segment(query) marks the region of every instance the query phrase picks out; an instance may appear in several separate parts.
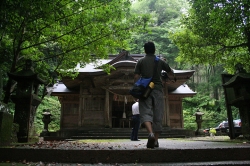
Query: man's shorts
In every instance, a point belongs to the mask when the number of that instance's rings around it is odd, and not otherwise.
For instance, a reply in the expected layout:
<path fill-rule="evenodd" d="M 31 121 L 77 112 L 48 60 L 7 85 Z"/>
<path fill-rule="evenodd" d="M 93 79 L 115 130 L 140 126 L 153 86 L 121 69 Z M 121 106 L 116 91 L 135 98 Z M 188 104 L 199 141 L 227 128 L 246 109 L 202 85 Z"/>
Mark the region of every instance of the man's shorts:
<path fill-rule="evenodd" d="M 141 123 L 148 122 L 152 122 L 153 131 L 156 132 L 161 132 L 162 130 L 162 121 L 164 113 L 164 94 L 162 90 L 157 90 L 153 89 L 150 95 L 147 99 L 144 100 L 140 99 L 139 102 L 139 109 L 140 113 Z"/>

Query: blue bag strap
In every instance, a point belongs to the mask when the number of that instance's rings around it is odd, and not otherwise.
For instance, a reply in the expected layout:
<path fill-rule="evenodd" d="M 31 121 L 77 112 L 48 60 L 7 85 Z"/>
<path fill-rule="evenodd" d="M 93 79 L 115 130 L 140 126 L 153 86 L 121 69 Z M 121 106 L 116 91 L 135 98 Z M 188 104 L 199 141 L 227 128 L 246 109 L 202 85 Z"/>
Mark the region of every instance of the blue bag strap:
<path fill-rule="evenodd" d="M 155 61 L 154 68 L 154 72 L 152 78 L 154 77 L 154 76 L 157 72 L 157 68 L 159 60 L 159 57 L 155 56 L 154 63 Z"/>
<path fill-rule="evenodd" d="M 155 56 L 155 57 L 154 61 L 157 62 L 159 61 L 159 57 Z"/>

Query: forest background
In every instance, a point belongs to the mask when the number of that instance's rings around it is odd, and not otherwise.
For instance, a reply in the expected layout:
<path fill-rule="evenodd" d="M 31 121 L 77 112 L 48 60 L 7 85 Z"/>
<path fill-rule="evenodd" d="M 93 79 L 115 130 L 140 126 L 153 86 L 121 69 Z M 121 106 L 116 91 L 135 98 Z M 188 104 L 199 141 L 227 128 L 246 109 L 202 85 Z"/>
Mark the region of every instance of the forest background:
<path fill-rule="evenodd" d="M 93 0 L 88 3 L 84 1 L 47 1 L 31 2 L 27 0 L 6 0 L 1 2 L 1 27 L 0 34 L 1 74 L 1 100 L 9 106 L 12 113 L 14 112 L 14 106 L 9 98 L 14 89 L 15 84 L 8 79 L 7 72 L 15 72 L 21 69 L 24 63 L 24 59 L 32 59 L 35 63 L 35 71 L 41 75 L 44 79 L 49 80 L 48 86 L 61 77 L 55 73 L 65 76 L 75 77 L 74 73 L 64 69 L 73 69 L 78 62 L 83 66 L 88 63 L 106 57 L 110 53 L 118 53 L 122 48 L 134 54 L 143 54 L 143 43 L 150 40 L 156 42 L 156 54 L 165 57 L 172 68 L 182 70 L 195 70 L 194 75 L 187 83 L 191 89 L 198 93 L 194 97 L 183 99 L 184 128 L 197 130 L 194 113 L 198 110 L 204 113 L 202 128 L 215 127 L 222 121 L 227 119 L 224 94 L 222 86 L 221 73 L 235 74 L 234 66 L 239 63 L 243 66 L 245 70 L 249 72 L 249 42 L 250 38 L 249 17 L 250 2 L 241 0 L 227 1 L 220 0 L 212 2 L 208 0 L 199 1 L 187 0 L 142 0 L 138 1 L 122 0 Z M 60 113 L 60 104 L 57 98 L 47 95 L 46 88 L 40 90 L 43 100 L 37 109 L 34 131 L 38 134 L 43 130 L 42 112 L 48 108 L 51 112 L 53 121 L 49 124 L 49 131 L 59 131 Z M 238 110 L 233 108 L 233 119 L 239 119 Z M 105 66 L 104 70 L 110 73 L 110 66 Z"/>

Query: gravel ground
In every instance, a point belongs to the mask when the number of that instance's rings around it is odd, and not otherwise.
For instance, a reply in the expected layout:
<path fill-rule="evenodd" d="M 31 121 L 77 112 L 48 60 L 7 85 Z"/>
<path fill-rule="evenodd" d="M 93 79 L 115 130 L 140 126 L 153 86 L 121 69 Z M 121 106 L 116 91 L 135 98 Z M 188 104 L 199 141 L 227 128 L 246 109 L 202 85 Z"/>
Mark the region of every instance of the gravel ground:
<path fill-rule="evenodd" d="M 176 163 L 129 163 L 127 164 L 123 163 L 105 164 L 100 163 L 96 164 L 70 163 L 45 163 L 41 162 L 35 163 L 0 163 L 0 166 L 223 166 L 230 165 L 241 166 L 245 166 L 250 165 L 250 161 L 222 161 L 220 162 L 198 162 Z"/>
<path fill-rule="evenodd" d="M 147 139 L 142 139 L 139 141 L 131 141 L 127 139 L 107 139 L 77 140 L 55 141 L 43 141 L 41 138 L 40 141 L 35 143 L 29 144 L 13 144 L 12 148 L 21 148 L 44 149 L 48 149 L 79 150 L 132 150 L 130 149 L 137 150 L 146 149 Z M 235 140 L 231 140 L 226 136 L 216 136 L 214 137 L 202 137 L 184 138 L 159 139 L 160 147 L 154 149 L 164 149 L 162 148 L 171 149 L 187 149 L 220 148 L 246 147 L 249 147 L 250 145 L 249 141 L 239 138 Z"/>

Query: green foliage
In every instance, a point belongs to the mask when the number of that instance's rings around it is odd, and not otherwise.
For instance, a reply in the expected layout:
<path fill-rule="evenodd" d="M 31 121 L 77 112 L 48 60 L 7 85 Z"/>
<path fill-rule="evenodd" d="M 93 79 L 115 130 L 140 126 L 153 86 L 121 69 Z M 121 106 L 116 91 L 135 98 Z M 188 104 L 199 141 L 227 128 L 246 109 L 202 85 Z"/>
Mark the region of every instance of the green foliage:
<path fill-rule="evenodd" d="M 144 14 L 148 15 L 149 19 L 149 25 L 145 29 L 145 30 L 137 33 L 133 33 L 132 38 L 129 40 L 131 52 L 139 54 L 143 54 L 144 52 L 143 46 L 146 41 L 153 41 L 156 46 L 156 54 L 160 55 L 165 57 L 171 65 L 176 67 L 177 69 L 177 65 L 174 60 L 178 52 L 178 50 L 176 46 L 172 44 L 168 37 L 169 31 L 171 31 L 179 26 L 179 20 L 181 16 L 184 11 L 184 9 L 188 7 L 185 0 L 149 0 L 145 1 L 141 1 L 134 3 L 131 10 L 137 14 Z"/>
<path fill-rule="evenodd" d="M 211 125 L 213 126 L 221 121 L 221 117 L 217 116 L 217 113 L 216 113 L 219 106 L 219 104 L 214 104 L 215 102 L 215 100 L 210 98 L 209 96 L 198 93 L 197 95 L 191 98 L 187 98 L 183 99 L 183 107 L 186 112 L 188 112 L 184 117 L 185 124 L 189 119 L 194 121 L 190 123 L 196 122 L 192 119 L 195 119 L 195 115 L 194 117 L 195 112 L 199 111 L 204 113 L 203 117 L 204 123 L 203 121 L 203 125 Z M 192 115 L 194 118 L 191 118 Z M 211 123 L 212 120 L 212 125 Z"/>
<path fill-rule="evenodd" d="M 202 117 L 203 121 L 202 124 L 202 128 L 206 128 L 217 127 L 222 121 L 227 120 L 227 111 L 225 107 L 225 101 L 223 97 L 219 100 L 212 98 L 208 95 L 200 93 L 196 93 L 198 94 L 191 98 L 184 98 L 183 100 L 183 104 L 184 124 L 184 128 L 189 129 L 197 129 L 197 125 L 195 121 L 195 115 L 194 117 L 195 112 L 199 111 L 205 113 Z M 238 119 L 239 117 L 239 110 L 233 107 L 232 110 L 233 115 L 233 119 Z"/>
<path fill-rule="evenodd" d="M 116 70 L 115 67 L 112 66 L 108 64 L 106 64 L 100 67 L 108 74 L 110 74 L 111 70 Z"/>
<path fill-rule="evenodd" d="M 59 130 L 60 128 L 60 123 L 61 107 L 60 103 L 56 97 L 45 97 L 41 104 L 39 106 L 36 113 L 36 116 L 34 124 L 36 133 L 39 134 L 41 133 L 44 127 L 44 123 L 42 121 L 43 116 L 42 113 L 49 110 L 52 116 L 51 117 L 52 121 L 50 122 L 48 127 L 50 132 Z"/>
<path fill-rule="evenodd" d="M 156 44 L 156 54 L 160 54 L 166 57 L 171 66 L 177 69 L 191 68 L 195 70 L 199 78 L 189 82 L 193 89 L 199 93 L 192 98 L 184 98 L 183 103 L 184 124 L 186 129 L 197 129 L 194 113 L 199 109 L 204 113 L 202 127 L 214 127 L 227 118 L 224 97 L 220 94 L 221 90 L 220 75 L 223 67 L 230 73 L 234 72 L 233 66 L 237 63 L 242 63 L 249 72 L 249 22 L 249 12 L 248 7 L 250 2 L 237 0 L 233 1 L 212 1 L 208 0 L 200 1 L 190 1 L 191 8 L 187 14 L 189 7 L 185 0 L 153 0 L 139 1 L 133 4 L 132 9 L 130 0 L 109 1 L 93 0 L 88 2 L 63 0 L 59 1 L 51 1 L 47 0 L 34 2 L 29 0 L 6 0 L 1 4 L 0 17 L 0 22 L 2 26 L 0 30 L 0 53 L 1 57 L 0 66 L 3 76 L 3 84 L 6 85 L 8 80 L 7 72 L 14 72 L 23 69 L 24 59 L 32 59 L 35 63 L 34 69 L 43 79 L 52 81 L 61 76 L 68 76 L 75 78 L 78 73 L 74 68 L 79 62 L 82 67 L 88 63 L 102 58 L 106 58 L 109 53 L 115 53 L 123 48 L 133 53 L 144 53 L 143 46 L 144 42 L 151 40 Z M 35 128 L 38 135 L 43 130 L 42 111 L 50 109 L 53 121 L 49 124 L 49 131 L 59 131 L 60 117 L 60 104 L 55 97 L 45 98 L 36 111 Z M 114 69 L 109 66 L 101 66 L 108 73 Z M 12 114 L 14 109 L 13 103 L 8 103 Z M 235 118 L 239 112 L 234 107 L 233 112 Z M 7 86 L 6 93 L 10 92 L 11 86 Z"/>
<path fill-rule="evenodd" d="M 15 72 L 22 69 L 26 59 L 32 59 L 35 63 L 34 70 L 42 78 L 53 83 L 53 79 L 62 76 L 76 77 L 78 73 L 75 69 L 76 65 L 80 63 L 83 66 L 88 63 L 101 58 L 106 58 L 109 53 L 116 53 L 120 50 L 127 47 L 127 40 L 130 36 L 132 32 L 137 30 L 147 24 L 143 16 L 137 16 L 130 13 L 130 8 L 131 4 L 130 0 L 108 1 L 93 0 L 88 2 L 84 1 L 57 0 L 53 1 L 47 0 L 34 2 L 29 0 L 8 0 L 1 2 L 0 15 L 0 25 L 2 25 L 0 32 L 0 49 L 1 57 L 7 60 L 0 63 L 3 73 L 7 72 Z M 11 82 L 7 82 L 5 103 L 7 103 L 11 92 Z"/>
<path fill-rule="evenodd" d="M 195 130 L 197 129 L 197 125 L 195 121 L 195 117 L 192 113 L 193 111 L 191 109 L 187 108 L 188 109 L 183 109 L 184 124 L 184 128 L 187 129 L 191 130 Z"/>
<path fill-rule="evenodd" d="M 235 73 L 235 64 L 241 63 L 247 71 L 250 71 L 250 67 L 249 63 L 250 58 L 249 54 L 250 46 L 250 32 L 249 27 L 250 5 L 250 1 L 236 0 L 232 1 L 219 0 L 215 1 L 207 0 L 200 1 L 190 0 L 191 8 L 187 14 L 181 19 L 181 28 L 176 31 L 171 33 L 170 38 L 179 48 L 180 52 L 176 60 L 180 62 L 184 62 L 194 64 L 208 64 L 212 65 L 221 64 L 230 73 Z"/>

